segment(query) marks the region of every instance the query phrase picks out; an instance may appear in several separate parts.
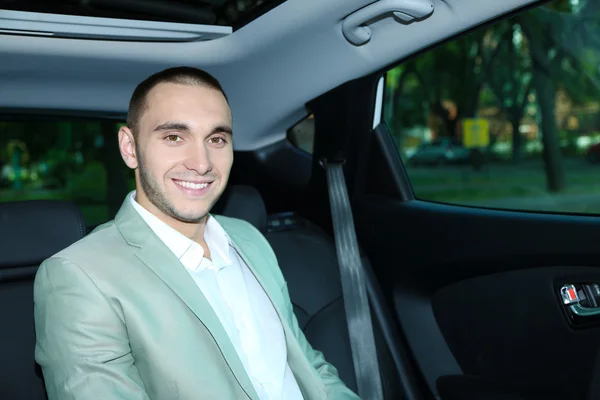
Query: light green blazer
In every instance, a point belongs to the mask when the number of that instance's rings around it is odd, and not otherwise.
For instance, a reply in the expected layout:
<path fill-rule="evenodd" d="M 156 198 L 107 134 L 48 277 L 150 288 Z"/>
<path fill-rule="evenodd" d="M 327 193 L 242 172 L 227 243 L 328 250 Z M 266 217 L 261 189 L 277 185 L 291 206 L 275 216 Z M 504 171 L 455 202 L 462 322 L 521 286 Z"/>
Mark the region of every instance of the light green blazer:
<path fill-rule="evenodd" d="M 147 225 L 126 198 L 115 220 L 101 226 L 85 238 L 43 262 L 36 275 L 34 289 L 36 341 L 35 358 L 42 368 L 49 400 L 122 400 L 145 399 L 159 400 L 238 399 L 259 399 L 241 362 L 221 323 L 204 296 L 180 262 Z M 230 237 L 236 248 L 272 301 L 283 325 L 287 344 L 288 361 L 305 399 L 358 399 L 341 381 L 334 367 L 326 362 L 322 354 L 311 347 L 299 327 L 293 311 L 286 284 L 271 247 L 259 231 L 245 221 L 215 216 Z"/>

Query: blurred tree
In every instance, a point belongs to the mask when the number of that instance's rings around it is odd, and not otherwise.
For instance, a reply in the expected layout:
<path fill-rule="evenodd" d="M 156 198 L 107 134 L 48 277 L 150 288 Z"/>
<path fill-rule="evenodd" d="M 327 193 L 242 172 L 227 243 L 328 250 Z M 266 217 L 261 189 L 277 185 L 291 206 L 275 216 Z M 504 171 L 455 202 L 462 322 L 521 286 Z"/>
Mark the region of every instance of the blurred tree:
<path fill-rule="evenodd" d="M 522 136 L 519 128 L 526 109 L 529 94 L 531 93 L 533 84 L 532 77 L 531 59 L 519 25 L 513 18 L 502 22 L 495 26 L 496 35 L 497 39 L 491 39 L 490 47 L 497 49 L 498 55 L 486 65 L 486 71 L 485 82 L 494 94 L 498 103 L 502 108 L 512 128 L 512 158 L 515 163 L 521 161 L 522 149 Z"/>
<path fill-rule="evenodd" d="M 60 149 L 69 149 L 72 147 L 73 139 L 73 131 L 71 122 L 58 122 L 57 125 L 58 130 L 58 134 L 56 146 Z"/>
<path fill-rule="evenodd" d="M 450 42 L 408 62 L 406 68 L 414 73 L 420 84 L 420 89 L 424 96 L 424 100 L 428 105 L 429 110 L 440 122 L 439 136 L 456 136 L 458 123 L 461 118 L 473 117 L 477 110 L 479 94 L 483 84 L 483 73 L 482 64 L 494 58 L 495 54 L 485 55 L 484 38 L 487 30 L 478 30 L 455 40 Z M 454 107 L 448 107 L 450 102 Z"/>
<path fill-rule="evenodd" d="M 478 29 L 409 60 L 387 74 L 387 113 L 393 115 L 391 130 L 398 133 L 401 127 L 427 123 L 427 113 L 433 115 L 440 135 L 455 135 L 460 119 L 475 116 L 482 100 L 489 105 L 489 92 L 493 93 L 495 100 L 512 126 L 513 136 L 513 160 L 518 161 L 521 155 L 522 139 L 519 128 L 529 101 L 529 95 L 535 93 L 543 145 L 543 154 L 548 190 L 561 191 L 565 186 L 565 176 L 555 110 L 558 89 L 564 92 L 575 105 L 587 105 L 600 97 L 600 0 L 555 0 L 499 23 Z"/>
<path fill-rule="evenodd" d="M 387 99 L 388 115 L 394 115 L 393 125 L 408 126 L 428 123 L 428 113 L 438 136 L 457 136 L 459 121 L 463 118 L 475 117 L 478 108 L 480 95 L 484 86 L 487 72 L 503 46 L 491 46 L 490 43 L 497 42 L 503 34 L 494 26 L 477 30 L 416 57 L 387 73 L 387 90 L 390 94 Z M 391 126 L 392 131 L 398 131 L 399 126 Z"/>
<path fill-rule="evenodd" d="M 419 84 L 412 65 L 403 64 L 390 70 L 386 75 L 385 106 L 384 117 L 392 135 L 396 141 L 397 145 L 402 148 L 403 127 L 422 126 L 426 124 L 426 111 L 423 106 L 425 98 L 419 88 Z"/>
<path fill-rule="evenodd" d="M 598 6 L 596 1 L 557 0 L 546 5 L 520 15 L 516 18 L 527 39 L 532 62 L 533 83 L 540 112 L 543 147 L 543 156 L 546 173 L 548 191 L 555 192 L 564 189 L 566 185 L 555 112 L 557 88 L 563 88 L 576 102 L 583 103 L 598 95 L 598 76 L 597 63 L 594 67 L 585 53 L 595 47 L 597 53 L 599 38 L 597 31 L 590 31 L 590 24 L 588 20 L 592 16 L 591 25 L 597 27 Z"/>

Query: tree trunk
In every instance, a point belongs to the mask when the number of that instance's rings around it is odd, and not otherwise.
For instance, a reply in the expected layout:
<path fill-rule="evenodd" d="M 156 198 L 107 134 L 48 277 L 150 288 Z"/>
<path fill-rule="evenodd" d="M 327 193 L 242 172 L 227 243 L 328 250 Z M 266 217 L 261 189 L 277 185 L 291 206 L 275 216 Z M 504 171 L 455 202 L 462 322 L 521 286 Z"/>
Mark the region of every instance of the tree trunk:
<path fill-rule="evenodd" d="M 432 113 L 440 119 L 441 123 L 441 130 L 438 134 L 438 136 L 443 137 L 456 137 L 457 131 L 458 116 L 453 119 L 450 118 L 450 114 L 447 109 L 444 108 L 442 102 L 439 100 L 432 104 L 431 109 Z"/>
<path fill-rule="evenodd" d="M 548 69 L 541 63 L 545 60 L 535 57 L 533 64 L 533 76 L 534 86 L 541 115 L 541 127 L 543 147 L 543 157 L 547 180 L 547 187 L 550 192 L 557 192 L 565 188 L 565 176 L 560 147 L 560 141 L 555 119 L 556 89 L 553 79 L 548 73 Z M 531 41 L 532 51 L 536 56 L 544 53 L 544 49 L 539 49 L 540 45 Z"/>
<path fill-rule="evenodd" d="M 512 160 L 514 164 L 519 163 L 522 159 L 522 136 L 519 130 L 520 124 L 520 118 L 515 118 L 511 117 L 512 135 Z"/>
<path fill-rule="evenodd" d="M 543 157 L 547 181 L 547 187 L 550 192 L 557 192 L 564 189 L 566 185 L 564 167 L 560 147 L 560 140 L 555 118 L 556 94 L 556 87 L 550 72 L 550 66 L 558 62 L 558 58 L 550 59 L 549 50 L 553 43 L 543 33 L 548 27 L 533 18 L 527 18 L 520 24 L 528 40 L 532 62 L 532 80 L 541 117 L 541 126 L 543 149 Z"/>

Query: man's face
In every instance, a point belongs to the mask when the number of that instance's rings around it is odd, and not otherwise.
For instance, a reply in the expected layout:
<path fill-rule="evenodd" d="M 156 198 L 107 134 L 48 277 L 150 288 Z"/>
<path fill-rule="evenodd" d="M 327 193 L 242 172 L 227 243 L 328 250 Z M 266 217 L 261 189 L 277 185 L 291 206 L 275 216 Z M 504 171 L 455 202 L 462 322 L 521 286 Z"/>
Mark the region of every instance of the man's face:
<path fill-rule="evenodd" d="M 207 87 L 162 83 L 152 89 L 147 98 L 147 107 L 138 124 L 139 130 L 135 144 L 135 159 L 137 165 L 132 165 L 126 160 L 129 166 L 136 168 L 136 179 L 137 201 L 160 218 L 167 221 L 174 219 L 181 222 L 190 223 L 200 222 L 209 212 L 225 189 L 233 161 L 233 150 L 231 133 L 232 123 L 231 111 L 223 95 L 218 91 Z"/>

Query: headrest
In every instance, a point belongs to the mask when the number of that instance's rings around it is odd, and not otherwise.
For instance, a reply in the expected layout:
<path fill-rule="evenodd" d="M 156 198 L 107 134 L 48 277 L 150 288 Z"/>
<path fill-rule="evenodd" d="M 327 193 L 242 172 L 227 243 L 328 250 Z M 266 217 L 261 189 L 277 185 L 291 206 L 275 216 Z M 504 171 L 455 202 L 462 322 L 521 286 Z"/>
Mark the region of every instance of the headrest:
<path fill-rule="evenodd" d="M 265 204 L 258 190 L 253 187 L 244 185 L 231 185 L 225 191 L 222 196 L 212 209 L 214 214 L 245 220 L 253 225 L 262 232 L 265 231 L 267 223 L 267 216 Z"/>
<path fill-rule="evenodd" d="M 86 230 L 85 224 L 79 210 L 75 205 L 65 201 L 53 200 L 32 200 L 28 201 L 0 203 L 0 269 L 28 266 L 36 266 L 46 259 L 72 244 L 85 236 Z"/>

